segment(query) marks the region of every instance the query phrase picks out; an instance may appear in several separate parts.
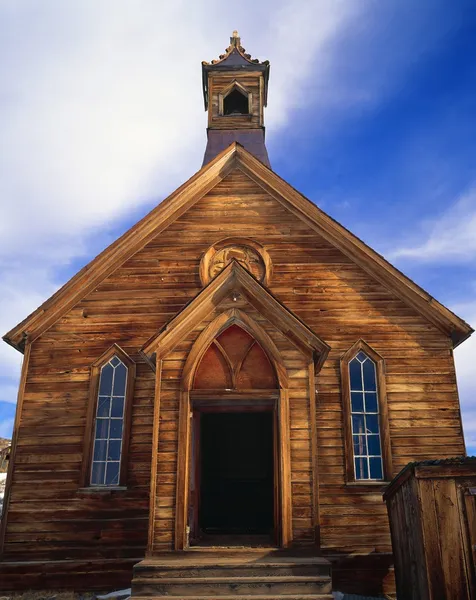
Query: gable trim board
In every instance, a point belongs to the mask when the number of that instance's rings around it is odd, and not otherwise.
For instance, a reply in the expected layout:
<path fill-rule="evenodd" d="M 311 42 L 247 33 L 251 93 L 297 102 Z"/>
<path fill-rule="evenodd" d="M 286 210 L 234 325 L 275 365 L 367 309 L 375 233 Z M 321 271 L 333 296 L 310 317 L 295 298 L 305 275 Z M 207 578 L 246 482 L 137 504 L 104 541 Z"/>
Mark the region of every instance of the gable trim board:
<path fill-rule="evenodd" d="M 26 338 L 33 342 L 38 337 L 132 256 L 177 219 L 223 179 L 233 168 L 238 168 L 258 184 L 275 199 L 395 295 L 450 337 L 454 348 L 474 333 L 472 327 L 440 303 L 339 223 L 325 213 L 252 155 L 235 141 L 199 171 L 141 220 L 95 258 L 28 317 L 7 333 L 2 339 L 23 353 Z"/>
<path fill-rule="evenodd" d="M 281 330 L 300 351 L 310 356 L 315 360 L 316 372 L 320 370 L 330 350 L 329 346 L 308 328 L 302 321 L 280 302 L 242 266 L 234 258 L 230 263 L 157 334 L 145 343 L 141 350 L 150 360 L 155 353 L 157 360 L 161 360 L 178 342 L 190 329 L 193 324 L 203 318 L 228 294 L 242 293 L 248 302 L 256 308 L 260 313 Z"/>

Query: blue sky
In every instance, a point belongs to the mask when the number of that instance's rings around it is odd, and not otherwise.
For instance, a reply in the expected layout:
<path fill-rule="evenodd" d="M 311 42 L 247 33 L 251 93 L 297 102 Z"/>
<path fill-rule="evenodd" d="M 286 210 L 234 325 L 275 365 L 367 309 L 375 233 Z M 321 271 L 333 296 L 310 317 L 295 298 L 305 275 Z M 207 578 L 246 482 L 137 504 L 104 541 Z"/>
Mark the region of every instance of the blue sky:
<path fill-rule="evenodd" d="M 473 0 L 340 0 L 248 1 L 225 4 L 219 0 L 162 2 L 151 1 L 0 0 L 0 290 L 0 327 L 2 334 L 20 321 L 80 268 L 199 168 L 205 145 L 206 118 L 201 97 L 201 61 L 216 58 L 226 46 L 232 29 L 239 29 L 244 47 L 254 56 L 271 61 L 269 100 L 266 116 L 268 150 L 274 170 L 391 261 L 434 296 L 476 326 L 476 6 Z M 468 452 L 476 453 L 476 335 L 455 351 Z M 0 347 L 0 436 L 11 435 L 21 356 L 5 344 Z"/>

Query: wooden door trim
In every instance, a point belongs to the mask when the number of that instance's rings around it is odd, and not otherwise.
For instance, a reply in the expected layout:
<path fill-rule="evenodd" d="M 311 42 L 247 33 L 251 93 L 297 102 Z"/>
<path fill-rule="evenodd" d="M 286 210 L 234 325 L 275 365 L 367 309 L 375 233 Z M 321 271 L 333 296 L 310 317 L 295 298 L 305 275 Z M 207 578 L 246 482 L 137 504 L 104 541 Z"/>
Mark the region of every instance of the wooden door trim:
<path fill-rule="evenodd" d="M 237 324 L 242 327 L 259 342 L 268 357 L 276 372 L 279 388 L 277 403 L 279 447 L 280 529 L 281 535 L 280 546 L 285 547 L 289 546 L 292 540 L 292 522 L 290 436 L 288 377 L 284 362 L 275 344 L 264 330 L 252 319 L 240 310 L 234 309 L 223 313 L 210 323 L 199 336 L 189 353 L 182 375 L 182 387 L 179 411 L 179 433 L 176 496 L 175 527 L 174 550 L 184 550 L 187 546 L 187 525 L 189 504 L 191 445 L 192 396 L 197 393 L 192 391 L 194 375 L 204 353 L 212 342 L 221 332 L 232 324 Z M 246 390 L 248 398 L 252 398 L 253 391 Z M 258 396 L 261 390 L 257 390 Z"/>
<path fill-rule="evenodd" d="M 191 459 L 195 458 L 198 464 L 190 467 L 191 477 L 189 481 L 190 487 L 193 476 L 196 497 L 194 501 L 194 509 L 191 513 L 191 518 L 196 527 L 191 526 L 190 532 L 198 530 L 197 515 L 200 508 L 200 490 L 201 484 L 200 480 L 201 470 L 200 462 L 201 450 L 200 446 L 201 432 L 201 421 L 196 417 L 201 414 L 238 413 L 271 413 L 273 433 L 272 437 L 273 453 L 273 508 L 274 540 L 277 546 L 281 545 L 282 534 L 281 527 L 281 506 L 280 492 L 281 488 L 280 479 L 281 475 L 280 462 L 278 407 L 278 397 L 274 395 L 268 399 L 260 401 L 252 406 L 244 400 L 223 403 L 220 396 L 217 400 L 211 396 L 209 402 L 199 398 L 191 401 L 191 419 L 192 423 L 191 436 L 191 442 L 194 446 Z M 194 433 L 198 430 L 198 436 L 194 438 Z M 190 514 L 188 509 L 187 514 Z"/>
<path fill-rule="evenodd" d="M 153 555 L 154 545 L 155 519 L 156 512 L 157 492 L 158 445 L 159 439 L 161 396 L 162 372 L 163 361 L 158 359 L 156 367 L 155 394 L 153 420 L 152 445 L 151 475 L 150 482 L 149 509 L 148 540 L 146 556 Z"/>
<path fill-rule="evenodd" d="M 192 537 L 198 537 L 199 531 L 199 517 L 201 501 L 201 436 L 202 438 L 201 430 L 202 426 L 201 421 L 201 412 L 194 407 L 192 419 L 192 441 L 193 447 L 191 459 L 196 463 L 192 466 L 190 484 L 193 477 L 193 500 L 191 508 L 191 518 L 189 542 Z"/>

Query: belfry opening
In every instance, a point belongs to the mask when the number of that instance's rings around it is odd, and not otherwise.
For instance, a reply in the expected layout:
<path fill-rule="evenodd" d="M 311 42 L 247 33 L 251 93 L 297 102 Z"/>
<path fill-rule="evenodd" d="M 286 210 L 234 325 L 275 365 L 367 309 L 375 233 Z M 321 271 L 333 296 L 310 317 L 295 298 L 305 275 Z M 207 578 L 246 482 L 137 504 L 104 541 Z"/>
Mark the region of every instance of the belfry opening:
<path fill-rule="evenodd" d="M 223 105 L 223 109 L 224 115 L 245 115 L 249 113 L 248 102 L 248 97 L 236 87 L 224 98 Z"/>

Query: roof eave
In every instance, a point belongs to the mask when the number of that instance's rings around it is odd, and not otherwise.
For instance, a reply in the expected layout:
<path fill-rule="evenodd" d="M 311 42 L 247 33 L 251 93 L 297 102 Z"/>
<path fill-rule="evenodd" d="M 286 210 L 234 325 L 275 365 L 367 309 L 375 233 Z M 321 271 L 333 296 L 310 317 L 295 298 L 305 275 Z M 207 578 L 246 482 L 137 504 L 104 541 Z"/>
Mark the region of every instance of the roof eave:
<path fill-rule="evenodd" d="M 208 186 L 213 186 L 235 163 L 250 176 L 256 178 L 261 186 L 291 211 L 346 254 L 371 275 L 378 279 L 398 297 L 419 312 L 448 336 L 456 348 L 474 332 L 472 327 L 436 300 L 353 234 L 322 211 L 235 141 L 194 175 L 127 232 L 102 252 L 29 316 L 4 335 L 4 341 L 22 352 L 26 334 L 32 342 L 54 323 L 72 306 L 106 277 L 128 257 L 132 243 L 137 235 L 136 247 L 146 243 L 149 235 L 155 235 L 179 216 L 179 210 L 187 210 L 189 204 L 196 201 Z"/>
<path fill-rule="evenodd" d="M 38 323 L 48 312 L 65 298 L 67 298 L 71 288 L 75 284 L 80 284 L 94 269 L 108 261 L 108 257 L 113 253 L 121 265 L 122 253 L 127 242 L 139 231 L 148 226 L 151 221 L 176 203 L 193 187 L 194 191 L 189 194 L 198 198 L 202 188 L 196 189 L 202 180 L 205 188 L 208 174 L 217 177 L 224 176 L 227 169 L 234 159 L 237 143 L 233 142 L 171 194 L 155 207 L 143 218 L 114 242 L 107 247 L 86 265 L 34 311 L 4 335 L 2 340 L 23 353 L 24 340 L 28 334 L 32 342 L 37 336 L 36 329 Z M 58 308 L 56 312 L 61 312 Z"/>

